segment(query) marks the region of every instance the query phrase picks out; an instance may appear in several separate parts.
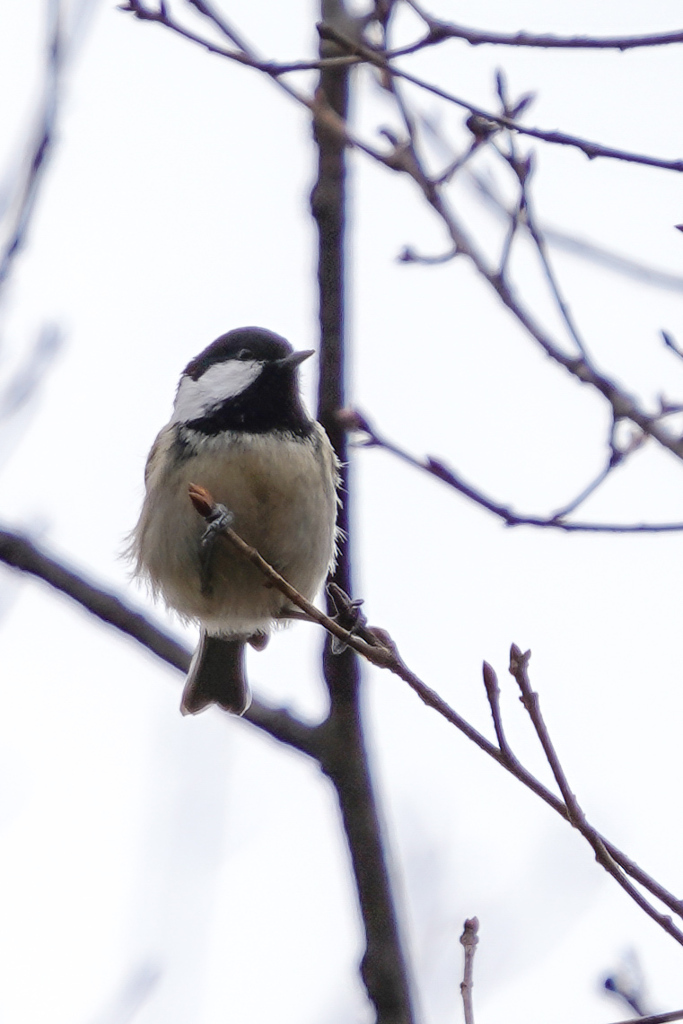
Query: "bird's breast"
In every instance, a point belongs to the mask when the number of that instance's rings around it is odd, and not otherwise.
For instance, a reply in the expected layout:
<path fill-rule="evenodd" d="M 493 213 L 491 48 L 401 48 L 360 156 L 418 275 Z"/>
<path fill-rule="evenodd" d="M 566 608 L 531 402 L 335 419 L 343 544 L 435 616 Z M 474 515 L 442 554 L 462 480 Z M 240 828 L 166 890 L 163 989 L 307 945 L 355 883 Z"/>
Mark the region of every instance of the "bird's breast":
<path fill-rule="evenodd" d="M 233 529 L 308 598 L 314 598 L 334 557 L 337 472 L 335 458 L 326 436 L 317 423 L 311 435 L 304 438 L 289 434 L 244 434 L 236 431 L 207 436 L 174 424 L 161 433 L 150 457 L 147 476 L 147 495 L 137 533 L 139 560 L 155 588 L 161 591 L 169 604 L 183 614 L 209 625 L 221 621 L 223 631 L 238 632 L 248 625 L 257 629 L 282 611 L 287 602 L 279 592 L 266 587 L 261 573 L 223 540 L 216 543 L 212 551 L 208 577 L 201 563 L 201 540 L 206 524 L 189 502 L 188 489 L 191 482 L 205 488 L 234 515 Z"/>

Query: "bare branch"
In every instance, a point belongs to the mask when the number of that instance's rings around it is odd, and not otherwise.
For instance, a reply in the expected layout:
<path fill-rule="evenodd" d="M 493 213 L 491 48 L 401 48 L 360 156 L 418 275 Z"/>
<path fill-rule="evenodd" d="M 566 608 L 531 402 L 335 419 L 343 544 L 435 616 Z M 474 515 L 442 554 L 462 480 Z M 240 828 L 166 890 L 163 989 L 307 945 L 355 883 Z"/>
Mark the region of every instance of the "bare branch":
<path fill-rule="evenodd" d="M 683 276 L 637 261 L 592 242 L 548 225 L 543 225 L 539 229 L 550 246 L 599 265 L 613 272 L 667 291 L 683 292 Z M 508 219 L 514 215 L 514 210 L 509 210 L 488 181 L 478 174 L 469 170 L 468 177 L 478 192 L 491 208 Z"/>
<path fill-rule="evenodd" d="M 683 160 L 667 160 L 606 146 L 567 133 L 526 127 L 513 118 L 498 114 L 492 113 L 399 68 L 388 60 L 385 55 L 347 38 L 336 30 L 325 27 L 325 35 L 348 48 L 349 52 L 362 57 L 391 75 L 402 79 L 444 100 L 460 107 L 481 118 L 498 124 L 513 131 L 553 144 L 578 148 L 590 159 L 601 157 L 679 172 L 683 172 Z"/>
<path fill-rule="evenodd" d="M 528 713 L 534 726 L 570 815 L 570 823 L 576 826 L 585 824 L 585 817 L 569 785 L 552 743 L 540 711 L 538 696 L 531 688 L 528 677 L 528 663 L 531 656 L 531 651 L 522 652 L 515 644 L 511 646 L 509 672 L 516 679 L 522 695 L 520 699 Z"/>
<path fill-rule="evenodd" d="M 405 666 L 404 670 L 401 676 L 411 687 L 425 704 L 435 710 L 531 790 L 552 807 L 584 836 L 596 852 L 601 849 L 607 855 L 600 862 L 639 906 L 649 916 L 679 943 L 683 946 L 683 932 L 675 926 L 669 916 L 661 913 L 644 899 L 640 892 L 624 876 L 629 875 L 646 888 L 676 914 L 683 917 L 683 902 L 672 895 L 590 825 L 576 811 L 575 802 L 570 810 L 566 803 L 560 800 L 521 765 L 515 756 L 501 750 L 483 736 Z M 624 875 L 617 869 L 617 865 L 623 870 Z"/>
<path fill-rule="evenodd" d="M 616 455 L 612 450 L 603 468 L 592 481 L 587 484 L 577 496 L 559 509 L 555 511 L 549 520 L 549 525 L 553 525 L 572 513 L 584 503 L 591 495 L 595 493 L 619 464 L 624 460 L 621 452 Z"/>
<path fill-rule="evenodd" d="M 22 410 L 36 393 L 54 359 L 62 347 L 63 335 L 59 328 L 54 325 L 46 325 L 40 331 L 33 346 L 25 358 L 0 391 L 0 421 L 11 419 Z"/>
<path fill-rule="evenodd" d="M 510 155 L 508 162 L 516 175 L 520 186 L 520 205 L 523 211 L 524 220 L 535 246 L 552 296 L 569 333 L 581 355 L 587 357 L 586 345 L 560 288 L 559 282 L 552 266 L 548 253 L 544 235 L 536 220 L 530 188 L 530 180 L 532 168 L 532 156 L 522 161 L 516 150 L 514 137 L 510 136 Z"/>
<path fill-rule="evenodd" d="M 683 1019 L 683 1010 L 679 1010 L 666 1013 L 658 1014 L 637 1018 L 637 1024 L 666 1024 Z M 631 1016 L 628 1020 L 617 1022 L 617 1024 L 634 1024 L 634 1020 Z"/>
<path fill-rule="evenodd" d="M 474 46 L 485 44 L 519 47 L 579 49 L 616 49 L 622 51 L 638 48 L 655 47 L 674 44 L 683 42 L 683 30 L 636 36 L 611 36 L 604 37 L 572 36 L 564 37 L 551 34 L 537 34 L 522 32 L 510 34 L 480 31 L 434 18 L 428 14 L 413 0 L 405 0 L 426 24 L 429 30 L 428 36 L 421 42 L 420 47 L 436 44 L 448 38 L 461 39 Z M 413 52 L 412 49 L 403 52 Z"/>
<path fill-rule="evenodd" d="M 579 148 L 589 159 L 608 158 L 683 173 L 683 160 L 668 160 L 606 146 L 562 132 L 526 127 L 514 119 L 494 114 L 417 77 L 389 62 L 390 53 L 384 54 L 354 42 L 329 26 L 321 26 L 321 35 L 349 48 L 349 57 L 324 58 L 318 61 L 301 61 L 284 64 L 259 59 L 252 51 L 227 50 L 198 35 L 171 18 L 165 7 L 147 8 L 138 0 L 126 0 L 119 9 L 134 14 L 138 19 L 156 22 L 213 53 L 230 59 L 268 75 L 285 91 L 296 100 L 315 112 L 315 102 L 283 81 L 280 76 L 290 72 L 318 69 L 322 70 L 347 67 L 355 63 L 366 62 L 373 64 L 393 76 L 401 78 L 426 91 L 458 106 L 483 119 L 490 120 L 513 131 L 552 144 Z M 377 156 L 373 150 L 347 133 L 347 144 L 356 146 L 370 155 Z"/>
<path fill-rule="evenodd" d="M 507 740 L 504 730 L 500 705 L 500 689 L 495 671 L 489 662 L 483 661 L 483 679 L 493 719 L 494 727 L 500 750 L 504 754 L 510 759 L 514 756 Z"/>
<path fill-rule="evenodd" d="M 662 330 L 661 333 L 662 338 L 667 348 L 680 358 L 683 359 L 683 351 L 670 333 L 666 331 Z"/>
<path fill-rule="evenodd" d="M 87 582 L 53 558 L 41 551 L 27 538 L 10 531 L 0 530 L 0 561 L 12 567 L 36 576 L 65 594 L 85 609 L 132 638 L 165 662 L 185 672 L 190 663 L 190 652 L 112 594 Z M 513 755 L 493 744 L 453 709 L 433 690 L 421 681 L 402 661 L 388 634 L 375 628 L 371 633 L 392 649 L 398 675 L 415 691 L 423 702 L 437 712 L 569 822 L 570 816 L 566 805 L 520 764 Z M 329 723 L 311 727 L 296 719 L 287 712 L 270 708 L 255 701 L 244 718 L 272 735 L 317 759 L 321 757 L 322 744 L 329 741 Z M 683 901 L 679 900 L 623 853 L 584 821 L 576 826 L 584 835 L 587 831 L 602 842 L 610 857 L 627 873 L 677 914 L 683 916 Z M 679 935 L 668 918 L 658 922 L 683 945 L 683 934 Z M 330 765 L 324 769 L 332 774 L 333 769 Z"/>
<path fill-rule="evenodd" d="M 64 58 L 60 19 L 60 9 L 58 4 L 50 27 L 47 52 L 46 78 L 38 128 L 30 154 L 26 173 L 18 199 L 13 223 L 0 256 L 0 290 L 8 277 L 14 262 L 25 244 L 40 187 L 53 145 L 58 112 L 58 106 L 61 95 L 61 80 Z"/>
<path fill-rule="evenodd" d="M 229 50 L 222 47 L 188 29 L 172 17 L 163 3 L 154 8 L 148 8 L 139 0 L 125 0 L 118 9 L 132 14 L 140 20 L 159 23 L 169 30 L 215 54 L 249 67 L 266 74 L 285 92 L 299 103 L 314 111 L 316 106 L 314 100 L 301 93 L 287 83 L 281 80 L 279 76 L 289 71 L 308 70 L 319 66 L 319 62 L 297 62 L 293 65 L 279 65 L 275 63 L 261 60 L 252 48 L 247 48 L 243 42 L 244 49 Z M 224 21 L 228 37 L 232 40 L 237 37 Z M 220 27 L 221 21 L 218 15 L 211 15 L 211 19 Z M 203 4 L 204 9 L 209 10 L 208 5 Z M 343 58 L 341 63 L 350 63 Z"/>
<path fill-rule="evenodd" d="M 261 571 L 271 585 L 282 593 L 297 607 L 303 612 L 309 621 L 319 624 L 346 646 L 354 649 L 372 663 L 382 667 L 391 667 L 394 663 L 394 658 L 390 649 L 384 646 L 380 639 L 366 631 L 367 641 L 350 632 L 308 600 L 270 565 L 255 548 L 245 542 L 230 526 L 223 524 L 216 529 L 216 534 L 226 540 L 257 568 Z M 210 493 L 205 488 L 192 484 L 189 488 L 189 497 L 198 513 L 210 523 L 215 525 L 225 511 L 224 507 L 216 503 Z"/>
<path fill-rule="evenodd" d="M 508 526 L 530 526 L 574 532 L 628 533 L 647 533 L 676 532 L 683 530 L 683 522 L 626 524 L 594 523 L 569 521 L 563 518 L 587 498 L 614 468 L 611 464 L 614 458 L 612 453 L 606 468 L 568 505 L 550 517 L 543 517 L 516 513 L 509 507 L 496 502 L 469 483 L 440 460 L 430 456 L 420 459 L 378 433 L 365 415 L 355 410 L 343 410 L 340 416 L 348 431 L 362 431 L 366 439 L 356 442 L 358 447 L 376 447 L 386 450 L 408 464 L 438 479 L 481 507 L 500 518 Z"/>
<path fill-rule="evenodd" d="M 474 958 L 478 941 L 479 920 L 475 917 L 465 921 L 464 928 L 460 941 L 464 948 L 464 963 L 463 980 L 460 987 L 463 1003 L 465 1024 L 474 1024 L 474 1015 L 472 994 L 473 984 L 473 974 Z"/>
<path fill-rule="evenodd" d="M 546 354 L 582 383 L 589 384 L 606 398 L 610 405 L 614 419 L 630 419 L 646 433 L 679 458 L 683 458 L 683 438 L 673 434 L 662 424 L 660 416 L 647 414 L 634 399 L 603 373 L 585 356 L 577 359 L 566 355 L 552 337 L 548 335 L 516 297 L 512 289 L 501 275 L 489 267 L 486 260 L 447 205 L 445 199 L 435 184 L 427 178 L 414 153 L 410 161 L 401 161 L 371 154 L 393 169 L 407 173 L 413 178 L 427 200 L 444 224 L 458 253 L 467 257 L 479 273 L 489 284 L 526 332 L 537 342 Z"/>
<path fill-rule="evenodd" d="M 528 663 L 531 655 L 530 651 L 522 652 L 514 643 L 511 649 L 509 670 L 516 680 L 522 694 L 521 700 L 530 717 L 563 798 L 570 824 L 577 828 L 593 848 L 596 859 L 643 911 L 683 944 L 683 933 L 673 925 L 670 916 L 662 914 L 645 899 L 640 892 L 628 879 L 610 854 L 603 840 L 592 827 L 587 827 L 586 819 L 576 797 L 570 787 L 540 711 L 538 694 L 532 690 L 528 677 Z"/>
<path fill-rule="evenodd" d="M 330 699 L 330 713 L 324 728 L 327 741 L 322 765 L 335 787 L 349 851 L 365 933 L 365 947 L 360 966 L 361 977 L 380 1024 L 411 1024 L 415 1020 L 407 966 L 388 868 L 386 850 L 365 743 L 360 700 L 360 667 L 350 648 L 337 653 L 329 638 L 323 653 L 323 673 Z M 317 153 L 317 176 L 310 195 L 310 206 L 317 233 L 317 270 L 320 347 L 317 418 L 326 431 L 340 462 L 344 499 L 337 518 L 342 535 L 333 581 L 342 591 L 351 593 L 353 576 L 351 503 L 353 495 L 349 477 L 346 435 L 335 416 L 345 403 L 347 352 L 346 321 L 346 149 L 349 140 L 346 125 L 349 100 L 349 71 L 327 67 L 321 69 L 313 108 L 313 135 Z M 355 35 L 360 23 L 348 12 L 343 1 L 322 2 L 319 9 L 324 20 L 336 19 Z M 339 48 L 330 46 L 320 32 L 319 56 L 337 56 Z"/>
<path fill-rule="evenodd" d="M 635 1013 L 637 1017 L 644 1017 L 649 1015 L 648 1002 L 644 975 L 637 956 L 633 950 L 629 950 L 622 957 L 621 966 L 605 977 L 602 983 L 603 989 L 627 1008 L 629 1012 Z"/>
<path fill-rule="evenodd" d="M 50 586 L 64 594 L 101 620 L 134 639 L 151 652 L 174 667 L 184 672 L 188 670 L 191 653 L 181 644 L 161 632 L 140 613 L 135 611 L 118 598 L 87 581 L 79 574 L 44 552 L 27 537 L 8 530 L 0 530 L 0 561 L 11 567 L 40 578 Z"/>
<path fill-rule="evenodd" d="M 37 546 L 28 537 L 6 530 L 0 530 L 0 562 L 40 579 L 72 600 L 88 612 L 132 639 L 162 660 L 183 673 L 187 672 L 191 659 L 191 651 L 158 628 L 143 615 L 111 593 L 91 583 Z M 276 738 L 313 757 L 317 756 L 317 729 L 297 719 L 285 710 L 272 708 L 255 699 L 244 718 Z"/>

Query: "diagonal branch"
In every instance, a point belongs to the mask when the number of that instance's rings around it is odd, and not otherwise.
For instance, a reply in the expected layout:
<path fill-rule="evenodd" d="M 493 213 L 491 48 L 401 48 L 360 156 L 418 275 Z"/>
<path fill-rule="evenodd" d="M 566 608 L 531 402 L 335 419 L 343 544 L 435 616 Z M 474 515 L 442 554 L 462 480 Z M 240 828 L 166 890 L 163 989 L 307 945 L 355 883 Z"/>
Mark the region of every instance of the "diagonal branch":
<path fill-rule="evenodd" d="M 675 1021 L 683 1020 L 683 1010 L 679 1010 L 666 1013 L 637 1017 L 637 1024 L 668 1024 Z M 618 1024 L 634 1024 L 634 1017 L 627 1020 L 618 1022 Z"/>
<path fill-rule="evenodd" d="M 162 660 L 184 672 L 189 665 L 190 652 L 112 594 L 87 582 L 21 535 L 0 529 L 0 562 L 35 576 L 68 596 L 86 610 L 138 642 Z M 415 691 L 425 705 L 432 708 L 569 822 L 570 813 L 565 803 L 549 790 L 519 762 L 506 744 L 501 748 L 492 743 L 421 680 L 403 663 L 388 634 L 375 628 L 372 635 L 380 638 L 393 653 L 397 674 Z M 329 735 L 324 726 L 309 726 L 283 711 L 270 708 L 255 701 L 245 716 L 246 720 L 286 743 L 320 761 Z M 590 835 L 603 843 L 608 854 L 624 871 L 676 914 L 683 917 L 683 901 L 679 900 L 583 819 L 574 826 L 585 836 Z M 645 910 L 682 945 L 683 936 L 667 917 Z M 487 694 L 491 693 L 492 679 L 497 684 L 493 670 L 488 666 Z M 356 637 L 350 637 L 349 644 L 355 643 Z"/>
<path fill-rule="evenodd" d="M 329 38 L 346 47 L 350 53 L 358 55 L 368 62 L 382 69 L 385 73 L 402 79 L 442 99 L 466 110 L 479 118 L 496 123 L 510 130 L 548 143 L 576 148 L 582 151 L 589 159 L 608 158 L 683 173 L 683 159 L 669 160 L 607 146 L 563 132 L 526 127 L 517 120 L 499 113 L 492 113 L 465 100 L 396 66 L 388 60 L 386 55 L 351 40 L 335 29 L 328 26 L 318 26 L 323 38 Z"/>
<path fill-rule="evenodd" d="M 601 37 L 579 36 L 559 36 L 552 34 L 539 34 L 520 32 L 510 34 L 481 31 L 441 20 L 431 16 L 414 0 L 405 0 L 428 27 L 429 35 L 420 42 L 419 48 L 430 45 L 434 45 L 448 38 L 461 39 L 472 45 L 488 44 L 518 47 L 577 49 L 616 49 L 622 51 L 639 48 L 655 47 L 674 44 L 683 42 L 683 30 L 635 36 L 611 36 Z M 402 52 L 413 52 L 412 48 Z"/>
<path fill-rule="evenodd" d="M 584 836 L 594 850 L 597 860 L 646 914 L 683 945 L 683 931 L 674 926 L 670 917 L 657 910 L 626 877 L 630 873 L 630 862 L 622 862 L 619 851 L 614 855 L 610 846 L 587 821 L 568 785 L 540 714 L 537 698 L 529 686 L 526 668 L 530 652 L 525 655 L 514 644 L 511 653 L 510 670 L 519 683 L 525 704 L 539 735 L 562 795 L 563 801 L 553 798 L 553 804 L 566 820 Z M 367 659 L 389 669 L 409 684 L 427 704 L 439 711 L 505 767 L 541 795 L 542 786 L 521 765 L 502 738 L 502 729 L 497 697 L 497 680 L 490 666 L 485 667 L 484 678 L 500 743 L 498 748 L 491 744 L 451 709 L 407 667 L 400 657 L 394 643 L 384 631 L 362 627 L 360 631 L 371 641 L 379 643 L 380 654 L 374 654 Z M 317 610 L 304 598 L 227 525 L 219 525 L 224 508 L 216 504 L 205 489 L 190 484 L 190 497 L 197 511 L 217 527 L 216 534 L 222 536 L 263 572 L 269 582 L 306 613 L 311 609 L 315 612 L 314 619 L 355 650 L 374 652 L 378 649 L 345 630 L 323 613 Z M 348 756 L 350 736 L 345 735 L 342 778 L 338 775 L 339 767 L 327 751 L 323 754 L 322 765 L 338 787 L 346 781 L 345 772 L 358 760 Z M 394 995 L 385 981 L 367 985 L 374 1002 L 379 990 L 382 994 L 376 1006 L 386 1006 Z M 333 737 L 339 726 L 339 719 L 333 712 L 320 729 Z M 681 913 L 681 903 L 673 898 L 677 911 Z M 369 967 L 366 963 L 365 979 L 367 984 Z"/>
<path fill-rule="evenodd" d="M 552 247 L 603 267 L 608 270 L 656 288 L 679 293 L 683 291 L 683 276 L 636 260 L 581 237 L 546 224 L 539 228 L 548 244 Z M 488 181 L 475 172 L 468 171 L 468 179 L 491 210 L 508 220 L 514 215 L 514 210 L 510 210 Z M 424 262 L 424 257 L 417 257 L 420 262 Z"/>
<path fill-rule="evenodd" d="M 387 451 L 413 467 L 438 479 L 476 504 L 500 518 L 508 526 L 528 526 L 557 529 L 567 532 L 642 533 L 683 532 L 683 522 L 626 524 L 594 523 L 570 521 L 563 518 L 581 504 L 602 482 L 615 467 L 615 456 L 612 450 L 607 464 L 573 501 L 550 517 L 535 516 L 515 513 L 510 507 L 495 501 L 476 488 L 440 460 L 430 456 L 418 458 L 377 432 L 365 415 L 352 409 L 342 411 L 340 418 L 348 431 L 362 431 L 366 438 L 356 443 L 358 447 L 377 447 Z"/>
<path fill-rule="evenodd" d="M 52 13 L 52 23 L 50 27 L 47 54 L 46 80 L 38 127 L 30 155 L 27 171 L 17 203 L 15 217 L 3 250 L 0 254 L 0 289 L 8 278 L 15 260 L 24 246 L 37 199 L 39 190 L 54 142 L 59 102 L 61 95 L 61 81 L 64 59 L 64 49 L 60 20 L 61 11 L 58 3 Z"/>
<path fill-rule="evenodd" d="M 397 67 L 390 58 L 410 51 L 385 52 L 377 51 L 352 40 L 331 26 L 322 24 L 319 29 L 322 38 L 331 40 L 348 49 L 348 55 L 327 57 L 317 61 L 300 61 L 285 63 L 263 60 L 252 50 L 226 49 L 188 29 L 171 17 L 164 3 L 154 8 L 146 8 L 140 0 L 125 0 L 119 8 L 144 21 L 157 22 L 173 32 L 211 52 L 266 74 L 293 98 L 320 117 L 320 110 L 316 111 L 316 102 L 281 79 L 287 73 L 317 69 L 322 71 L 347 68 L 357 63 L 366 62 L 374 65 L 390 76 L 398 77 L 446 101 L 454 104 L 485 120 L 492 121 L 508 129 L 550 144 L 573 147 L 583 152 L 589 159 L 606 158 L 683 173 L 683 160 L 669 160 L 607 146 L 567 133 L 524 126 L 517 120 L 493 113 Z M 372 153 L 363 143 L 347 134 L 347 144 L 352 144 L 364 151 Z M 220 17 L 211 15 L 215 24 L 220 27 Z M 208 10 L 208 5 L 202 4 L 203 8 Z"/>
<path fill-rule="evenodd" d="M 313 100 L 306 97 L 279 80 L 272 68 L 269 72 L 279 85 L 313 114 L 316 130 L 324 129 L 337 137 L 340 144 L 355 147 L 392 170 L 407 173 L 416 183 L 446 228 L 456 252 L 468 258 L 522 327 L 548 355 L 581 382 L 590 384 L 609 401 L 615 419 L 628 418 L 679 458 L 683 457 L 683 439 L 676 437 L 661 425 L 658 417 L 649 415 L 640 408 L 638 403 L 584 357 L 578 359 L 567 356 L 549 335 L 536 323 L 531 314 L 516 297 L 504 276 L 489 267 L 486 260 L 449 208 L 437 182 L 431 180 L 422 167 L 413 146 L 397 146 L 387 155 L 367 145 L 348 131 L 346 124 L 320 91 Z M 508 118 L 486 112 L 429 85 L 429 90 L 464 107 L 474 113 L 510 129 L 547 140 L 577 145 L 590 156 L 617 155 L 617 151 L 611 151 L 572 137 L 525 128 Z M 352 54 L 357 53 L 386 71 L 426 88 L 426 84 L 388 64 L 384 57 L 345 36 L 329 25 L 321 25 L 319 29 L 322 39 L 328 38 L 346 47 Z M 177 32 L 179 27 L 169 18 L 164 5 L 157 15 L 142 14 L 139 0 L 131 0 L 126 8 L 141 17 L 150 17 Z M 676 170 L 683 171 L 683 161 L 660 161 L 631 154 L 619 153 L 620 158 Z M 244 63 L 254 63 L 250 53 Z"/>
<path fill-rule="evenodd" d="M 191 651 L 158 628 L 143 615 L 111 593 L 91 583 L 37 546 L 26 536 L 7 530 L 0 530 L 0 561 L 12 568 L 36 577 L 66 596 L 88 612 L 132 639 L 163 661 L 184 673 L 188 670 L 191 659 Z M 245 718 L 275 738 L 315 758 L 318 745 L 316 727 L 305 724 L 283 709 L 275 709 L 254 699 Z"/>
<path fill-rule="evenodd" d="M 671 922 L 669 916 L 659 915 L 649 903 L 628 879 L 609 853 L 603 840 L 592 828 L 587 829 L 585 815 L 570 787 L 565 773 L 553 744 L 541 713 L 538 695 L 531 687 L 528 675 L 528 663 L 531 655 L 530 651 L 523 652 L 513 643 L 510 654 L 510 673 L 516 679 L 522 695 L 520 699 L 529 715 L 563 798 L 568 814 L 570 824 L 581 832 L 593 848 L 597 860 L 603 867 L 645 912 L 656 920 L 661 917 L 663 922 Z"/>

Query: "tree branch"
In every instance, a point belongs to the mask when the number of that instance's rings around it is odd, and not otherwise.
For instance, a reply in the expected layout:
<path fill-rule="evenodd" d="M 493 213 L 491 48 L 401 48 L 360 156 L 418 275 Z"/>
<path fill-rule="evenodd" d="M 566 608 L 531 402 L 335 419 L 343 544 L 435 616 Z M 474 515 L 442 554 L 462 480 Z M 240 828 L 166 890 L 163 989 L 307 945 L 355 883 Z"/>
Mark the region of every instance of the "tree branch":
<path fill-rule="evenodd" d="M 35 576 L 65 595 L 102 621 L 131 637 L 155 655 L 181 671 L 186 672 L 189 667 L 191 653 L 181 644 L 160 631 L 141 614 L 110 593 L 92 584 L 35 545 L 27 536 L 4 529 L 0 529 L 0 561 L 11 567 Z"/>
<path fill-rule="evenodd" d="M 112 594 L 87 582 L 21 535 L 0 529 L 0 561 L 16 569 L 34 575 L 69 597 L 86 610 L 135 640 L 166 663 L 184 672 L 189 666 L 190 652 Z M 245 720 L 321 762 L 323 769 L 338 786 L 338 775 L 351 759 L 352 751 L 346 744 L 347 737 L 342 729 L 333 737 L 338 722 L 331 719 L 318 726 L 308 726 L 284 710 L 274 709 L 255 701 L 245 716 Z M 492 743 L 453 709 L 402 662 L 388 634 L 375 628 L 370 635 L 381 638 L 388 649 L 392 649 L 397 673 L 415 691 L 423 702 L 437 712 L 568 821 L 572 821 L 567 806 L 520 764 L 506 743 L 499 747 Z M 623 870 L 675 913 L 683 917 L 683 902 L 673 895 L 584 820 L 574 824 L 583 835 L 600 839 L 609 855 Z M 493 669 L 488 665 L 484 676 L 490 701 L 498 686 Z M 377 818 L 357 815 L 356 834 L 361 837 Z M 654 918 L 683 945 L 683 938 L 667 918 Z M 502 733 L 501 720 L 495 728 Z M 349 645 L 358 639 L 350 635 Z M 366 880 L 369 885 L 373 880 L 371 875 Z"/>
<path fill-rule="evenodd" d="M 421 42 L 420 47 L 434 45 L 448 38 L 461 39 L 474 46 L 488 44 L 517 47 L 580 49 L 616 49 L 623 51 L 631 49 L 664 46 L 683 42 L 683 30 L 636 36 L 608 36 L 604 37 L 574 36 L 563 37 L 552 34 L 538 34 L 519 32 L 510 34 L 480 31 L 431 17 L 415 0 L 405 0 L 429 28 L 429 34 Z M 412 48 L 402 52 L 413 52 Z"/>
<path fill-rule="evenodd" d="M 516 119 L 497 113 L 492 113 L 465 100 L 404 70 L 400 69 L 388 60 L 386 55 L 349 39 L 334 28 L 323 26 L 321 32 L 327 38 L 334 39 L 338 44 L 346 47 L 350 53 L 355 54 L 378 67 L 388 74 L 402 79 L 487 121 L 493 122 L 512 131 L 552 144 L 578 148 L 590 159 L 605 158 L 656 167 L 683 173 L 683 159 L 668 160 L 607 146 L 563 132 L 526 127 Z"/>
<path fill-rule="evenodd" d="M 336 655 L 328 638 L 323 657 L 323 671 L 330 698 L 330 715 L 324 728 L 328 740 L 322 764 L 336 789 L 353 868 L 367 943 L 360 968 L 363 981 L 377 1015 L 377 1024 L 412 1024 L 414 1018 L 407 966 L 401 942 L 382 833 L 366 751 L 360 710 L 359 667 L 351 647 Z M 341 464 L 343 500 L 337 525 L 343 530 L 333 581 L 345 592 L 352 593 L 351 505 L 353 494 L 350 485 L 346 435 L 336 416 L 345 403 L 346 373 L 346 161 L 349 70 L 328 68 L 321 70 L 313 118 L 313 133 L 318 155 L 317 178 L 311 194 L 311 212 L 317 228 L 320 343 L 318 418 L 327 432 Z M 322 17 L 350 18 L 342 0 L 321 5 Z M 339 48 L 320 35 L 320 59 L 339 56 Z"/>
<path fill-rule="evenodd" d="M 460 941 L 464 948 L 464 961 L 463 980 L 460 987 L 462 996 L 465 1024 L 474 1024 L 474 1016 L 472 992 L 473 986 L 473 974 L 474 958 L 478 941 L 479 920 L 475 917 L 465 921 L 464 928 Z"/>
<path fill-rule="evenodd" d="M 538 694 L 532 690 L 528 676 L 528 664 L 531 654 L 530 650 L 523 653 L 514 643 L 511 649 L 509 670 L 518 683 L 522 695 L 521 700 L 529 715 L 563 798 L 570 824 L 579 830 L 593 848 L 597 861 L 617 882 L 646 914 L 658 923 L 683 945 L 683 932 L 674 927 L 670 917 L 662 914 L 653 907 L 627 878 L 609 853 L 603 840 L 592 828 L 586 828 L 587 823 L 584 813 L 571 789 L 541 714 Z"/>
<path fill-rule="evenodd" d="M 7 530 L 0 530 L 0 561 L 10 567 L 38 578 L 66 596 L 88 612 L 135 641 L 166 663 L 184 673 L 188 670 L 191 659 L 191 651 L 157 627 L 143 615 L 111 593 L 91 583 L 37 546 L 26 536 Z M 317 757 L 317 727 L 307 725 L 285 710 L 273 708 L 254 699 L 244 718 L 273 737 L 313 757 Z"/>
<path fill-rule="evenodd" d="M 365 415 L 354 409 L 342 410 L 340 417 L 348 431 L 361 431 L 367 438 L 355 443 L 359 447 L 376 447 L 386 450 L 411 466 L 436 478 L 476 504 L 502 519 L 506 525 L 511 527 L 527 525 L 541 528 L 556 529 L 566 532 L 643 533 L 683 532 L 683 522 L 626 524 L 595 523 L 568 521 L 564 517 L 588 497 L 613 469 L 613 456 L 611 455 L 607 466 L 600 473 L 573 501 L 550 517 L 535 516 L 515 513 L 509 506 L 498 503 L 467 482 L 455 471 L 446 466 L 442 461 L 431 456 L 418 458 L 377 432 Z"/>
<path fill-rule="evenodd" d="M 646 1016 L 637 1018 L 637 1023 L 632 1017 L 627 1020 L 618 1022 L 618 1024 L 666 1024 L 683 1019 L 683 1008 L 682 1010 L 665 1013 Z"/>
<path fill-rule="evenodd" d="M 613 272 L 656 288 L 679 293 L 683 291 L 683 276 L 635 260 L 588 240 L 545 224 L 540 230 L 550 246 L 603 267 Z M 491 209 L 508 219 L 514 215 L 514 211 L 508 209 L 499 195 L 495 192 L 490 183 L 477 173 L 469 171 L 468 176 L 475 189 Z M 418 256 L 415 261 L 423 262 L 426 258 Z M 448 258 L 452 258 L 457 254 L 452 252 Z"/>
<path fill-rule="evenodd" d="M 14 262 L 24 246 L 43 177 L 54 142 L 64 58 L 60 19 L 60 4 L 51 6 L 52 23 L 49 27 L 46 76 L 42 106 L 39 116 L 39 124 L 31 151 L 27 170 L 16 205 L 16 213 L 8 238 L 0 255 L 0 289 L 8 277 Z"/>

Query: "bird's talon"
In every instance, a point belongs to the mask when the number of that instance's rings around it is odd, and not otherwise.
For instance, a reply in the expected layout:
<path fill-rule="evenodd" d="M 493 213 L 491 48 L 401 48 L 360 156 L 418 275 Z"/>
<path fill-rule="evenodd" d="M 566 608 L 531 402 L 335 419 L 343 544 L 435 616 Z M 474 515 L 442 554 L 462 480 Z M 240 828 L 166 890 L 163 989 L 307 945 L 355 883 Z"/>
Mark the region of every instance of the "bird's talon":
<path fill-rule="evenodd" d="M 201 543 L 203 547 L 212 545 L 219 533 L 224 529 L 232 526 L 234 522 L 235 518 L 234 514 L 223 505 L 217 502 L 211 514 L 207 518 L 207 526 L 201 538 Z"/>
<path fill-rule="evenodd" d="M 360 599 L 352 599 L 340 588 L 335 583 L 329 583 L 327 590 L 337 613 L 332 618 L 341 626 L 353 635 L 357 635 L 361 629 L 367 625 L 367 619 L 361 609 L 364 602 Z M 336 655 L 343 653 L 348 645 L 340 638 L 333 636 L 331 643 L 331 652 Z"/>

